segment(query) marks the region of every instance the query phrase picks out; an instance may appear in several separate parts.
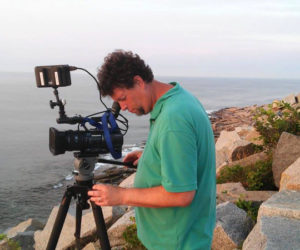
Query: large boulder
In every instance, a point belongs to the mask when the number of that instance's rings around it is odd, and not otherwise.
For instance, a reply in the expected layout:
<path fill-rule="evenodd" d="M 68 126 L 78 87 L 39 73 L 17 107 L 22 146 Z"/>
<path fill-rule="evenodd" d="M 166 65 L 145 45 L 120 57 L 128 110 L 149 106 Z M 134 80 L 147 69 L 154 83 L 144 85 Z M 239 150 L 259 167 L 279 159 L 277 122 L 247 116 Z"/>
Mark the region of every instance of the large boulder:
<path fill-rule="evenodd" d="M 235 204 L 228 202 L 217 205 L 217 211 L 216 226 L 214 232 L 213 240 L 212 245 L 212 250 L 220 250 L 218 249 L 226 250 L 230 250 L 239 247 L 245 239 L 251 230 L 253 226 L 253 222 L 247 215 L 245 211 L 239 208 Z"/>
<path fill-rule="evenodd" d="M 75 246 L 75 239 L 74 235 L 76 218 L 74 209 L 75 208 L 71 207 L 67 214 L 60 236 L 57 245 L 56 249 L 66 249 Z M 40 250 L 45 250 L 54 224 L 59 207 L 54 207 L 50 215 L 46 225 L 43 231 L 36 231 L 34 236 L 35 242 L 35 249 Z M 95 237 L 96 233 L 96 227 L 94 219 L 93 213 L 90 208 L 89 210 L 83 210 L 84 213 L 82 217 L 81 232 L 81 242 L 85 243 L 87 241 Z M 102 207 L 103 216 L 105 221 L 106 227 L 108 227 L 115 221 L 125 213 L 125 209 L 121 207 Z"/>
<path fill-rule="evenodd" d="M 300 191 L 300 157 L 291 165 L 282 173 L 280 183 L 280 191 L 283 190 L 295 190 Z"/>
<path fill-rule="evenodd" d="M 254 144 L 241 138 L 238 133 L 239 132 L 233 131 L 222 131 L 219 138 L 218 139 L 215 146 L 216 148 L 216 168 L 219 168 L 221 166 L 226 165 L 232 162 L 233 161 L 241 159 L 246 157 L 255 153 L 255 151 Z"/>
<path fill-rule="evenodd" d="M 292 191 L 282 191 L 274 195 L 260 206 L 256 225 L 243 244 L 243 250 L 250 250 L 254 249 L 258 250 L 289 249 L 299 249 L 300 247 L 300 192 Z"/>
<path fill-rule="evenodd" d="M 275 185 L 279 188 L 280 184 L 281 174 L 294 162 L 300 157 L 300 136 L 298 136 L 285 132 L 284 131 L 281 135 L 275 151 L 273 157 L 272 169 Z"/>
<path fill-rule="evenodd" d="M 257 223 L 254 228 L 248 236 L 243 245 L 242 250 L 271 250 L 294 249 L 300 249 L 300 222 L 299 220 L 282 217 L 267 217 L 263 216 Z"/>

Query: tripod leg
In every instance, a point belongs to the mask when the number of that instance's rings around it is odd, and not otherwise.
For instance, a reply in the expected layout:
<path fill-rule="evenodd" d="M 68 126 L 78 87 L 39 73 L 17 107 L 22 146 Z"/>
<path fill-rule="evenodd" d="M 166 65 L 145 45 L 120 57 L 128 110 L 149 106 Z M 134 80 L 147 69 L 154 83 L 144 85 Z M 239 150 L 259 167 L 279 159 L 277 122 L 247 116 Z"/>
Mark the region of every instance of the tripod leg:
<path fill-rule="evenodd" d="M 76 208 L 76 227 L 74 237 L 75 235 L 77 249 L 81 249 L 80 244 L 80 234 L 81 228 L 82 214 L 82 210 L 81 205 L 77 203 Z"/>
<path fill-rule="evenodd" d="M 93 212 L 94 218 L 97 230 L 97 232 L 101 247 L 102 250 L 109 250 L 111 249 L 108 237 L 104 219 L 101 207 L 94 204 L 96 203 L 92 202 L 91 201 Z"/>
<path fill-rule="evenodd" d="M 72 193 L 68 190 L 66 190 L 59 208 L 53 228 L 47 245 L 47 250 L 53 250 L 55 249 L 61 232 L 70 204 L 72 197 Z"/>

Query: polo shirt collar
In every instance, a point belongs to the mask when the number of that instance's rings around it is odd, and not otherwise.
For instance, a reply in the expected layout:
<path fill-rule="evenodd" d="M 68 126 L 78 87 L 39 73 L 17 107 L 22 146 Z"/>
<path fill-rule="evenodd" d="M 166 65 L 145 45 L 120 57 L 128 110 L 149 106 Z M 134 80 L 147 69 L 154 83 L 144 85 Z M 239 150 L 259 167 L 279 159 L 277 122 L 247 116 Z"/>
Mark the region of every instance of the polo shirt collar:
<path fill-rule="evenodd" d="M 155 104 L 153 109 L 150 113 L 150 120 L 154 120 L 158 117 L 160 113 L 164 103 L 166 100 L 167 99 L 177 93 L 181 87 L 180 86 L 177 82 L 170 82 L 169 84 L 173 85 L 174 87 L 170 89 L 163 95 L 159 98 Z"/>

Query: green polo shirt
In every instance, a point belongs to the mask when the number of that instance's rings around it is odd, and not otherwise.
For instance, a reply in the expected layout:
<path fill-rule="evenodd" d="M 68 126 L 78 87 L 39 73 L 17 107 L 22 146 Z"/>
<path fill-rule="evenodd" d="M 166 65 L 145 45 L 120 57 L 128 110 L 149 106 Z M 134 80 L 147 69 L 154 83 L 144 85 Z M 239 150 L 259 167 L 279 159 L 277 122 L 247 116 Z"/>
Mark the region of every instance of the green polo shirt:
<path fill-rule="evenodd" d="M 187 91 L 180 87 L 179 83 L 170 83 L 175 86 L 164 94 L 156 103 L 150 115 L 150 131 L 144 151 L 139 161 L 134 186 L 138 188 L 148 188 L 162 185 L 168 192 L 183 192 L 196 190 L 194 199 L 190 205 L 186 207 L 150 208 L 136 207 L 136 220 L 139 238 L 148 249 L 181 249 L 210 249 L 215 223 L 216 195 L 215 156 L 215 149 L 214 138 L 209 119 L 205 111 L 199 101 Z"/>

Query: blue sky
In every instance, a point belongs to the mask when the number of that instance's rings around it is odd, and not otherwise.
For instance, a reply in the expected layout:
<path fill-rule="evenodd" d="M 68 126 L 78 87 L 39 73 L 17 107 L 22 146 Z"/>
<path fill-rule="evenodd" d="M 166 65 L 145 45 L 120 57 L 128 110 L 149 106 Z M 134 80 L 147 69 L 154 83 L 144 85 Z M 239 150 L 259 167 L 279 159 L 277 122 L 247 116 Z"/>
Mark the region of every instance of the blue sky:
<path fill-rule="evenodd" d="M 242 77 L 275 78 L 300 78 L 300 1 L 257 0 L 195 1 L 191 0 L 179 1 L 174 0 L 160 1 L 145 1 L 117 0 L 113 1 L 75 0 L 28 0 L 24 1 L 8 0 L 0 0 L 1 11 L 0 20 L 0 71 L 21 71 L 32 72 L 35 65 L 68 64 L 88 68 L 93 74 L 102 62 L 106 54 L 116 49 L 131 50 L 141 55 L 152 68 L 155 75 L 164 76 Z"/>

